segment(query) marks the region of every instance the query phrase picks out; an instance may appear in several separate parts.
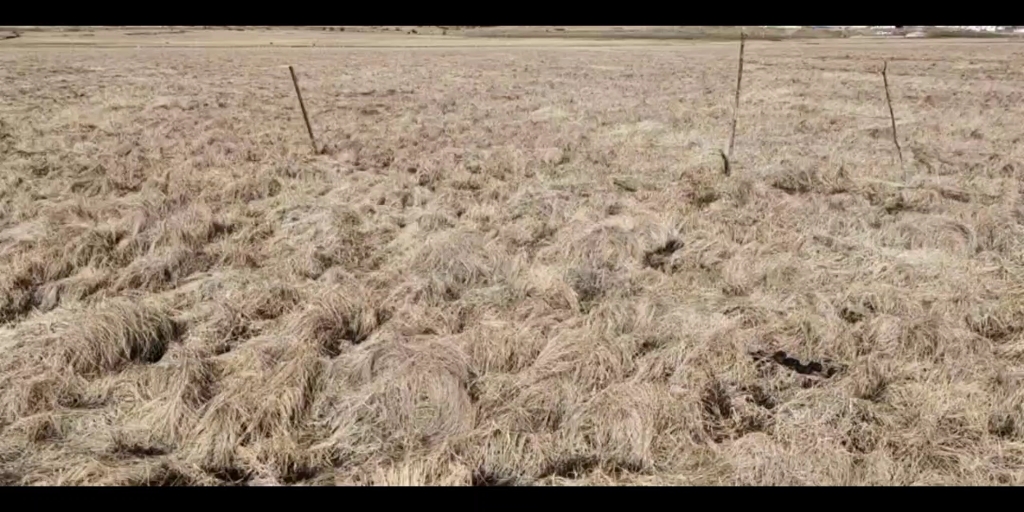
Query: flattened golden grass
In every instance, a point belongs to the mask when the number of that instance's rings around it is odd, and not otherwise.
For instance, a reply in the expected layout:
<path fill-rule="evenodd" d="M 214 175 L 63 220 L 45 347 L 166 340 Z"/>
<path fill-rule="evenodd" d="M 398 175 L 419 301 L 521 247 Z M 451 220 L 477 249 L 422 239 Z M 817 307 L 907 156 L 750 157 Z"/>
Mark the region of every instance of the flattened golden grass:
<path fill-rule="evenodd" d="M 472 48 L 452 32 L 447 48 L 210 49 L 197 61 L 192 49 L 165 47 L 53 50 L 10 46 L 0 52 L 8 108 L 0 116 L 0 483 L 19 485 L 353 485 L 1020 484 L 1024 452 L 1024 304 L 1019 132 L 1022 116 L 1014 43 L 951 41 L 751 42 L 733 173 L 723 177 L 716 149 L 725 139 L 734 68 L 734 47 L 707 43 L 571 42 Z M 890 78 L 907 160 L 906 179 L 893 161 L 877 63 L 893 56 Z M 287 76 L 276 65 L 296 64 L 324 154 L 311 155 Z M 258 38 L 297 35 L 269 30 Z"/>

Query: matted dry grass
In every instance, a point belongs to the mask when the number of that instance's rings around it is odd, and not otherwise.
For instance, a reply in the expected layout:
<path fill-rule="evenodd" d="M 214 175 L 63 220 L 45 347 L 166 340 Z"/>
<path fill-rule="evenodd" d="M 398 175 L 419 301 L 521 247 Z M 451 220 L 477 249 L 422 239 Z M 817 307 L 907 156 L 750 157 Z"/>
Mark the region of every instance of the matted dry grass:
<path fill-rule="evenodd" d="M 727 138 L 737 45 L 705 43 L 520 46 L 474 39 L 461 48 L 321 48 L 285 49 L 0 47 L 0 482 L 20 485 L 528 484 L 1019 484 L 1024 482 L 1024 211 L 1021 204 L 1024 47 L 1008 42 L 920 41 L 750 42 L 733 174 L 722 177 L 717 152 Z M 894 158 L 879 69 L 886 57 L 907 163 L 906 180 Z M 286 66 L 295 64 L 324 154 L 311 154 Z"/>

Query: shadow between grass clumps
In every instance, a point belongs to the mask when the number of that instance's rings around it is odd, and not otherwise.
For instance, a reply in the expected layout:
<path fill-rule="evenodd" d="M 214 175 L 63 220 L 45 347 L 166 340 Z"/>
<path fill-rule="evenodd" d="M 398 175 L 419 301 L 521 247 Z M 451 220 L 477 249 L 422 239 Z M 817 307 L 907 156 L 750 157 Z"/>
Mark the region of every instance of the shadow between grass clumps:
<path fill-rule="evenodd" d="M 496 471 L 483 467 L 477 468 L 471 476 L 471 486 L 534 486 L 538 481 L 550 478 L 559 478 L 575 480 L 584 478 L 599 469 L 613 475 L 634 474 L 642 474 L 645 468 L 640 463 L 615 458 L 605 459 L 592 455 L 571 455 L 553 459 L 543 466 L 537 474 L 531 477 L 520 475 L 516 475 L 501 471 Z"/>
<path fill-rule="evenodd" d="M 166 449 L 158 446 L 148 445 L 140 443 L 132 443 L 117 439 L 110 448 L 110 453 L 114 456 L 121 459 L 140 458 L 148 458 L 166 455 L 170 452 Z"/>
<path fill-rule="evenodd" d="M 670 264 L 670 259 L 673 254 L 684 246 L 682 241 L 675 239 L 670 239 L 663 245 L 652 250 L 646 252 L 644 258 L 644 263 L 646 266 L 663 272 L 669 270 Z"/>
<path fill-rule="evenodd" d="M 164 462 L 156 468 L 148 471 L 143 475 L 128 482 L 127 485 L 132 486 L 155 487 L 190 487 L 199 484 L 194 478 Z"/>
<path fill-rule="evenodd" d="M 644 473 L 644 467 L 638 462 L 624 460 L 617 458 L 603 459 L 599 457 L 590 455 L 574 455 L 566 457 L 554 459 L 544 466 L 538 474 L 537 479 L 556 477 L 571 479 L 580 479 L 597 470 L 601 469 L 613 475 L 634 474 Z"/>
<path fill-rule="evenodd" d="M 212 476 L 221 482 L 224 486 L 243 486 L 249 483 L 253 478 L 253 474 L 249 471 L 233 466 L 220 468 L 207 472 Z"/>
<path fill-rule="evenodd" d="M 471 486 L 477 487 L 488 486 L 529 486 L 531 484 L 520 477 L 504 474 L 500 472 L 494 472 L 482 467 L 475 470 L 471 476 Z"/>
<path fill-rule="evenodd" d="M 22 478 L 17 474 L 13 472 L 9 471 L 0 471 L 0 486 L 14 486 L 19 484 Z"/>

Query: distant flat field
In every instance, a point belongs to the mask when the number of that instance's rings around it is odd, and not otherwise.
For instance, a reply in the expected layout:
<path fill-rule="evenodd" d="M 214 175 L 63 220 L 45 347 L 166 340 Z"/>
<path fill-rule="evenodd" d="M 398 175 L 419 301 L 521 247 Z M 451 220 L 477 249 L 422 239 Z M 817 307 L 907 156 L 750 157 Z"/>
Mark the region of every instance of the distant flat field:
<path fill-rule="evenodd" d="M 285 28 L 252 27 L 240 28 L 158 27 L 114 28 L 110 27 L 0 27 L 0 47 L 49 47 L 62 46 L 129 47 L 167 46 L 176 47 L 319 46 L 369 47 L 536 46 L 566 46 L 679 44 L 687 41 L 702 42 L 737 40 L 742 29 L 751 40 L 804 40 L 819 41 L 831 39 L 849 44 L 884 39 L 867 29 L 847 30 L 845 39 L 841 30 L 833 29 L 742 27 L 501 27 L 463 28 L 430 26 L 426 27 L 307 27 Z M 971 39 L 985 41 L 1021 39 L 1011 34 L 998 35 L 962 31 L 961 44 Z M 932 29 L 925 32 L 931 37 L 946 38 L 957 35 L 949 30 Z M 16 33 L 20 36 L 15 39 L 3 39 Z"/>
<path fill-rule="evenodd" d="M 723 169 L 736 85 L 738 44 L 684 39 L 488 37 L 481 31 L 405 28 L 391 31 L 126 29 L 24 31 L 0 42 L 0 481 L 10 485 L 868 485 L 1024 484 L 1024 207 L 1023 203 L 1024 46 L 1012 39 L 838 39 L 748 40 L 731 173 Z M 310 142 L 287 68 L 296 70 L 316 141 Z M 880 70 L 885 59 L 902 160 L 897 154 Z"/>

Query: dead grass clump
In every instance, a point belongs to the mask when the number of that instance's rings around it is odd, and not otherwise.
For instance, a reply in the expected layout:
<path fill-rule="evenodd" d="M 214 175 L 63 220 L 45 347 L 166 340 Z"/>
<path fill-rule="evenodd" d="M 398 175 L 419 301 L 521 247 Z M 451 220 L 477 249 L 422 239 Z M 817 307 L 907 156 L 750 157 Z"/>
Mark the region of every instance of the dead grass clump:
<path fill-rule="evenodd" d="M 662 223 L 648 219 L 636 220 L 622 216 L 616 216 L 602 221 L 596 226 L 581 231 L 563 244 L 556 244 L 539 252 L 537 258 L 546 261 L 557 254 L 563 258 L 560 262 L 568 265 L 564 279 L 574 290 L 580 306 L 586 310 L 611 292 L 618 297 L 639 292 L 630 270 L 646 265 L 668 272 L 676 268 L 677 251 L 683 247 L 678 236 L 673 229 L 666 229 Z"/>
<path fill-rule="evenodd" d="M 990 410 L 988 421 L 988 433 L 1000 439 L 1019 442 L 1024 438 L 1024 402 L 1020 393 L 1015 389 L 1016 379 L 1003 374 L 997 376 L 997 383 L 1000 387 L 999 392 Z"/>
<path fill-rule="evenodd" d="M 988 302 L 972 308 L 967 314 L 965 319 L 967 327 L 973 332 L 996 343 L 1004 343 L 1012 340 L 1024 332 L 1024 303 L 1020 294 L 1011 292 L 1004 295 L 993 302 Z"/>
<path fill-rule="evenodd" d="M 265 288 L 238 298 L 242 299 L 242 309 L 258 320 L 271 320 L 279 318 L 289 312 L 301 302 L 303 296 L 295 287 L 282 283 L 273 283 Z"/>
<path fill-rule="evenodd" d="M 245 279 L 238 283 L 231 282 L 223 283 L 217 278 L 207 282 L 208 288 L 223 294 L 223 301 L 213 305 L 205 310 L 193 322 L 190 332 L 189 344 L 198 343 L 197 348 L 211 351 L 216 354 L 227 352 L 249 339 L 257 336 L 276 326 L 276 320 L 293 311 L 302 301 L 303 296 L 299 289 L 284 283 L 258 277 L 251 281 Z M 200 294 L 200 300 L 209 295 L 208 291 Z"/>
<path fill-rule="evenodd" d="M 482 409 L 488 413 L 480 419 L 487 425 L 508 425 L 508 431 L 549 437 L 544 443 L 553 447 L 555 441 L 553 437 L 576 407 L 585 399 L 587 393 L 575 386 L 570 375 L 557 375 L 546 378 L 528 373 L 524 373 L 520 375 L 503 378 L 492 376 L 480 380 Z M 540 458 L 530 456 L 532 463 L 541 464 L 546 456 L 542 454 Z"/>
<path fill-rule="evenodd" d="M 794 169 L 790 168 L 788 169 L 779 171 L 769 178 L 771 186 L 789 194 L 804 194 L 814 191 L 820 186 L 821 181 L 816 169 Z"/>
<path fill-rule="evenodd" d="M 723 315 L 701 314 L 686 306 L 673 306 L 669 304 L 655 306 L 639 304 L 635 306 L 639 315 L 657 308 L 658 316 L 648 316 L 648 322 L 632 324 L 633 329 L 623 341 L 630 341 L 631 355 L 636 369 L 631 378 L 641 382 L 668 383 L 690 369 L 693 359 L 708 339 L 721 339 L 724 334 L 721 330 L 742 322 Z M 619 323 L 620 326 L 629 326 L 629 323 Z"/>
<path fill-rule="evenodd" d="M 107 224 L 85 229 L 84 233 L 76 237 L 65 245 L 62 252 L 64 260 L 71 266 L 76 269 L 87 266 L 91 266 L 99 268 L 108 267 L 120 267 L 127 263 L 134 255 L 119 249 L 119 245 L 129 233 L 121 226 Z"/>
<path fill-rule="evenodd" d="M 214 265 L 215 261 L 212 255 L 202 250 L 197 250 L 182 246 L 178 246 L 147 255 L 137 259 L 121 271 L 113 286 L 116 291 L 139 290 L 151 292 L 161 292 L 177 287 L 181 281 L 196 273 L 208 270 Z"/>
<path fill-rule="evenodd" d="M 895 286 L 873 283 L 869 286 L 859 286 L 851 287 L 835 304 L 837 314 L 848 323 L 855 324 L 865 320 L 870 320 L 877 315 L 886 315 L 910 318 L 922 316 L 924 311 L 920 304 L 908 300 L 905 293 Z"/>
<path fill-rule="evenodd" d="M 183 326 L 173 318 L 171 311 L 162 305 L 138 303 L 116 299 L 83 316 L 81 321 L 63 343 L 63 359 L 78 373 L 88 376 L 97 376 L 103 373 L 118 371 L 130 363 L 153 363 L 161 359 L 171 343 L 179 339 L 184 330 Z"/>
<path fill-rule="evenodd" d="M 188 472 L 176 467 L 170 463 L 164 461 L 154 467 L 147 467 L 137 470 L 134 475 L 130 476 L 124 481 L 115 485 L 121 485 L 151 487 L 187 487 L 201 485 L 199 481 L 192 475 Z"/>
<path fill-rule="evenodd" d="M 724 481 L 742 485 L 779 485 L 842 485 L 844 469 L 850 466 L 846 460 L 836 460 L 837 453 L 827 447 L 819 448 L 815 445 L 794 447 L 778 441 L 772 436 L 765 433 L 754 433 L 733 441 L 725 447 L 723 457 L 733 461 Z M 806 460 L 814 460 L 815 464 L 811 467 Z"/>
<path fill-rule="evenodd" d="M 201 203 L 192 203 L 182 211 L 172 213 L 153 228 L 153 233 L 150 239 L 153 246 L 178 247 L 182 246 L 192 249 L 199 249 L 218 238 L 230 234 L 235 230 L 235 226 L 217 214 L 213 208 Z"/>
<path fill-rule="evenodd" d="M 18 319 L 28 314 L 31 310 L 33 306 L 32 294 L 23 283 L 13 279 L 9 275 L 0 279 L 0 324 L 4 324 Z"/>
<path fill-rule="evenodd" d="M 632 344 L 614 336 L 607 336 L 593 329 L 581 328 L 573 329 L 567 328 L 559 334 L 551 338 L 537 357 L 530 369 L 531 380 L 538 381 L 558 376 L 569 378 L 584 390 L 595 391 L 627 377 L 635 370 L 633 358 L 634 350 Z"/>
<path fill-rule="evenodd" d="M 892 420 L 894 428 L 914 424 L 917 431 L 911 433 L 901 429 L 886 430 L 890 441 L 888 446 L 894 459 L 899 463 L 907 464 L 912 460 L 919 478 L 943 478 L 954 482 L 957 476 L 959 458 L 972 456 L 982 446 L 988 433 L 990 417 L 985 392 L 977 384 L 954 378 L 933 374 L 925 377 L 891 385 L 887 400 L 894 410 L 899 412 Z M 943 391 L 943 398 L 938 400 L 932 397 L 935 390 Z"/>
<path fill-rule="evenodd" d="M 266 265 L 267 260 L 275 256 L 272 252 L 267 250 L 266 241 L 274 235 L 276 227 L 264 212 L 249 208 L 241 208 L 231 212 L 228 220 L 234 227 L 230 235 L 219 237 L 202 250 L 216 259 L 216 265 L 222 267 L 231 267 L 247 269 L 258 269 Z"/>
<path fill-rule="evenodd" d="M 276 196 L 282 191 L 282 184 L 278 179 L 268 176 L 263 176 L 258 178 L 245 178 L 232 181 L 231 185 L 222 193 L 221 198 L 227 202 L 236 203 L 246 203 Z"/>
<path fill-rule="evenodd" d="M 971 227 L 963 223 L 944 217 L 929 215 L 913 215 L 905 218 L 880 231 L 880 246 L 898 248 L 906 250 L 925 249 L 936 249 L 952 253 L 962 253 L 973 254 L 977 246 L 976 235 Z"/>
<path fill-rule="evenodd" d="M 49 311 L 62 304 L 66 305 L 81 302 L 107 288 L 110 283 L 111 275 L 110 271 L 98 270 L 86 266 L 74 275 L 57 281 L 44 284 L 35 289 L 32 301 L 41 311 Z"/>
<path fill-rule="evenodd" d="M 970 220 L 976 236 L 978 251 L 991 251 L 1005 255 L 1020 254 L 1024 237 L 1024 226 L 1010 210 L 1000 206 L 988 206 L 972 213 Z"/>
<path fill-rule="evenodd" d="M 404 268 L 423 280 L 423 286 L 421 290 L 429 304 L 439 304 L 456 299 L 468 290 L 496 283 L 501 280 L 507 262 L 500 251 L 495 248 L 495 240 L 474 232 L 451 230 L 430 234 L 420 247 L 410 255 Z"/>
<path fill-rule="evenodd" d="M 417 218 L 417 223 L 420 229 L 426 232 L 437 231 L 453 228 L 455 224 L 450 217 L 442 212 L 431 212 L 429 213 L 425 213 Z"/>
<path fill-rule="evenodd" d="M 346 348 L 363 343 L 383 323 L 389 319 L 389 312 L 385 309 L 374 307 L 368 303 L 370 298 L 366 291 L 358 289 L 337 289 L 330 290 L 314 299 L 309 307 L 295 320 L 294 331 L 302 341 L 316 347 L 329 357 L 336 357 Z"/>
<path fill-rule="evenodd" d="M 43 253 L 41 258 L 34 254 L 23 256 L 11 264 L 11 272 L 6 280 L 5 288 L 13 292 L 18 291 L 27 291 L 31 294 L 37 288 L 46 283 L 65 278 L 73 272 L 74 267 L 61 259 L 55 250 L 48 253 Z"/>
<path fill-rule="evenodd" d="M 508 216 L 508 220 L 515 221 L 522 219 L 533 219 L 543 222 L 547 222 L 555 226 L 564 225 L 568 220 L 571 213 L 568 209 L 572 203 L 571 193 L 567 191 L 547 189 L 535 186 L 524 186 L 517 189 L 508 200 L 509 208 L 503 213 Z"/>
<path fill-rule="evenodd" d="M 992 342 L 962 327 L 951 319 L 941 318 L 933 314 L 916 318 L 903 322 L 899 336 L 899 343 L 903 351 L 925 361 L 954 361 L 977 357 L 992 350 Z"/>
<path fill-rule="evenodd" d="M 378 453 L 392 460 L 401 460 L 405 455 L 429 449 L 448 439 L 455 440 L 472 430 L 475 420 L 475 410 L 470 390 L 471 374 L 467 358 L 452 340 L 441 339 L 421 342 L 393 339 L 382 343 L 364 355 L 367 366 L 337 367 L 338 371 L 351 372 L 354 367 L 363 377 L 355 380 L 364 382 L 353 392 L 346 392 L 354 375 L 331 378 L 333 389 L 326 392 L 329 400 L 325 402 L 321 414 L 334 433 L 321 447 L 330 450 L 333 458 L 351 459 L 352 464 L 368 454 L 367 449 L 375 446 Z"/>
<path fill-rule="evenodd" d="M 732 203 L 739 208 L 747 207 L 763 199 L 765 195 L 767 188 L 761 180 L 756 180 L 751 177 L 739 176 L 734 176 L 723 182 L 719 182 L 718 186 L 715 191 L 715 195 Z"/>
<path fill-rule="evenodd" d="M 536 484 L 538 475 L 544 475 L 550 467 L 549 455 L 556 443 L 553 434 L 535 434 L 519 431 L 507 431 L 488 428 L 480 431 L 480 439 L 474 438 L 473 442 L 482 448 L 479 452 L 479 458 L 470 481 L 471 486 L 529 486 Z"/>
<path fill-rule="evenodd" d="M 0 424 L 12 423 L 22 418 L 56 410 L 63 407 L 78 408 L 96 407 L 102 405 L 102 401 L 87 395 L 85 383 L 75 376 L 62 375 L 50 369 L 36 367 L 34 373 L 10 372 L 8 377 L 0 380 L 4 390 L 0 395 Z"/>
<path fill-rule="evenodd" d="M 162 362 L 145 369 L 138 381 L 138 388 L 145 394 L 146 400 L 131 412 L 129 423 L 136 426 L 137 433 L 144 434 L 142 439 L 135 442 L 135 446 L 165 446 L 179 448 L 189 443 L 191 434 L 197 426 L 203 408 L 216 393 L 221 370 L 212 360 L 201 358 L 200 354 L 187 352 L 171 361 Z"/>
<path fill-rule="evenodd" d="M 546 328 L 533 325 L 519 327 L 514 323 L 502 321 L 481 321 L 471 328 L 467 333 L 464 349 L 476 371 L 485 374 L 510 373 L 515 374 L 530 366 L 540 353 L 546 341 L 543 331 L 551 328 L 549 324 Z"/>
<path fill-rule="evenodd" d="M 514 280 L 513 286 L 517 288 L 521 294 L 525 296 L 524 305 L 534 304 L 538 308 L 542 308 L 546 311 L 554 310 L 562 313 L 572 311 L 578 311 L 580 307 L 576 292 L 568 280 L 564 278 L 559 268 L 541 264 L 533 264 Z"/>
<path fill-rule="evenodd" d="M 605 302 L 590 312 L 585 321 L 588 328 L 597 334 L 607 337 L 645 335 L 650 332 L 659 323 L 665 321 L 665 317 L 668 312 L 668 304 L 654 298 L 646 297 L 640 297 L 635 299 L 622 299 Z"/>
<path fill-rule="evenodd" d="M 111 165 L 109 171 L 106 165 L 100 164 L 91 169 L 88 173 L 78 175 L 76 180 L 72 181 L 69 187 L 70 192 L 88 197 L 105 196 L 123 196 L 140 190 L 145 180 L 145 172 L 133 172 L 133 170 L 120 165 Z"/>
<path fill-rule="evenodd" d="M 333 266 L 338 266 L 350 271 L 374 270 L 379 264 L 378 248 L 387 243 L 387 236 L 366 224 L 361 213 L 349 208 L 336 207 L 311 215 L 311 220 L 282 229 L 271 243 L 294 244 L 296 240 L 308 240 L 306 247 L 297 253 L 290 263 L 292 272 L 310 279 L 316 279 Z"/>
<path fill-rule="evenodd" d="M 888 184 L 880 184 L 870 183 L 861 187 L 861 193 L 873 206 L 880 207 L 886 214 L 895 215 L 904 212 L 923 214 L 940 213 L 945 211 L 941 195 L 936 191 L 931 189 L 917 188 L 908 189 L 895 187 Z"/>
<path fill-rule="evenodd" d="M 588 261 L 583 266 L 568 270 L 566 280 L 575 294 L 575 300 L 579 305 L 582 311 L 586 312 L 613 290 L 621 290 L 623 279 L 621 273 L 615 268 L 608 264 L 598 266 Z"/>
<path fill-rule="evenodd" d="M 65 438 L 68 425 L 63 416 L 52 412 L 45 412 L 21 418 L 13 423 L 5 429 L 13 437 L 23 439 L 30 445 L 35 445 L 59 442 Z"/>
<path fill-rule="evenodd" d="M 603 466 L 615 472 L 641 473 L 653 471 L 661 454 L 656 453 L 657 438 L 665 433 L 672 423 L 668 416 L 670 412 L 667 388 L 653 384 L 629 384 L 611 385 L 583 404 L 567 418 L 562 448 L 569 453 L 584 454 L 597 460 L 596 466 Z"/>
<path fill-rule="evenodd" d="M 771 169 L 766 175 L 766 181 L 771 187 L 791 195 L 811 193 L 816 193 L 832 195 L 856 192 L 859 188 L 858 184 L 852 179 L 851 174 L 844 165 L 830 168 L 825 167 L 811 159 L 802 159 L 798 162 L 784 162 L 784 167 Z"/>
<path fill-rule="evenodd" d="M 226 355 L 223 377 L 216 386 L 218 391 L 204 407 L 197 426 L 190 434 L 190 440 L 184 448 L 188 460 L 229 481 L 250 479 L 261 467 L 268 466 L 279 474 L 285 474 L 298 468 L 320 465 L 309 450 L 309 440 L 302 437 L 312 404 L 323 387 L 324 361 L 317 352 L 302 347 L 281 345 L 267 341 Z"/>
<path fill-rule="evenodd" d="M 431 454 L 420 458 L 403 460 L 374 467 L 358 477 L 352 479 L 358 481 L 340 481 L 339 485 L 359 484 L 377 486 L 452 486 L 469 485 L 472 477 L 470 468 L 445 456 L 441 453 Z"/>
<path fill-rule="evenodd" d="M 628 265 L 628 262 L 641 262 L 645 252 L 655 241 L 645 239 L 643 231 L 650 226 L 640 225 L 632 217 L 614 216 L 587 227 L 575 226 L 565 230 L 572 238 L 552 248 L 566 256 L 569 261 L 574 262 L 590 260 L 596 263 L 618 267 Z"/>
<path fill-rule="evenodd" d="M 790 253 L 776 253 L 769 257 L 759 257 L 746 250 L 746 253 L 730 259 L 721 265 L 722 292 L 730 296 L 746 296 L 758 287 L 768 292 L 783 293 L 799 289 L 806 279 L 813 276 L 798 257 Z M 716 268 L 706 264 L 706 268 Z"/>

